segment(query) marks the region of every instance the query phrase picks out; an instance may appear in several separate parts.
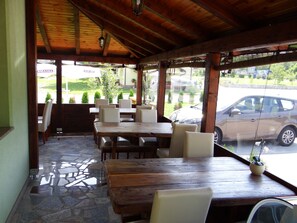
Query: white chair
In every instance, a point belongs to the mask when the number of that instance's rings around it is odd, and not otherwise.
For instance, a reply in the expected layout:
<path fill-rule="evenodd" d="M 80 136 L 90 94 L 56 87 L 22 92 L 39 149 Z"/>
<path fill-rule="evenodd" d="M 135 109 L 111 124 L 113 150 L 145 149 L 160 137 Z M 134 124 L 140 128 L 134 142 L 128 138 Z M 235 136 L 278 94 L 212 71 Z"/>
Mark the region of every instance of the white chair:
<path fill-rule="evenodd" d="M 107 99 L 96 99 L 95 102 L 95 107 L 99 108 L 100 105 L 108 105 L 109 104 L 109 100 Z"/>
<path fill-rule="evenodd" d="M 140 112 L 140 122 L 147 123 L 157 123 L 157 110 L 155 109 L 141 109 Z M 158 142 L 156 137 L 139 137 L 139 145 L 143 147 L 144 146 L 154 147 L 157 148 Z"/>
<path fill-rule="evenodd" d="M 101 111 L 100 112 L 100 117 L 102 122 L 114 123 L 119 123 L 120 121 L 120 116 L 119 109 L 117 108 L 100 107 Z M 112 144 L 110 143 L 112 142 L 110 138 L 111 137 L 101 137 L 100 142 L 101 156 L 101 160 L 103 160 L 105 158 L 106 150 L 110 148 Z M 129 146 L 130 144 L 130 142 L 128 140 L 121 137 L 117 137 L 117 146 Z"/>
<path fill-rule="evenodd" d="M 212 157 L 214 153 L 214 134 L 212 133 L 196 132 L 192 132 L 186 131 L 185 135 L 184 148 L 184 158 L 195 157 Z"/>
<path fill-rule="evenodd" d="M 99 113 L 97 114 L 97 118 L 95 118 L 94 122 L 97 122 L 102 120 L 102 112 L 101 111 L 105 108 L 116 108 L 116 105 L 114 104 L 109 104 L 105 105 L 99 105 L 98 109 L 99 107 Z"/>
<path fill-rule="evenodd" d="M 140 110 L 145 109 L 152 109 L 152 106 L 148 105 L 137 105 L 136 108 L 135 118 L 135 122 L 140 122 Z"/>
<path fill-rule="evenodd" d="M 52 105 L 52 100 L 48 100 L 46 104 L 45 105 L 43 112 L 42 119 L 38 118 L 38 132 L 42 133 L 42 137 L 43 143 L 44 145 L 46 140 L 47 141 L 48 134 L 47 136 L 47 134 L 49 123 L 50 113 L 49 115 Z"/>
<path fill-rule="evenodd" d="M 119 99 L 119 108 L 132 108 L 132 103 L 131 99 Z M 121 120 L 119 121 L 124 122 L 134 122 L 134 118 L 130 115 L 120 115 Z"/>
<path fill-rule="evenodd" d="M 203 223 L 206 221 L 209 209 L 213 194 L 211 188 L 203 187 L 204 188 L 181 189 L 158 190 L 155 192 L 150 219 L 146 221 L 136 221 L 134 222 L 166 223 Z"/>
<path fill-rule="evenodd" d="M 158 148 L 157 151 L 157 156 L 161 158 L 168 158 L 166 157 L 174 158 L 183 157 L 183 152 L 185 133 L 187 131 L 196 132 L 197 130 L 197 125 L 195 124 L 176 124 L 174 125 L 173 126 L 173 131 L 170 142 L 170 147 L 168 148 Z"/>

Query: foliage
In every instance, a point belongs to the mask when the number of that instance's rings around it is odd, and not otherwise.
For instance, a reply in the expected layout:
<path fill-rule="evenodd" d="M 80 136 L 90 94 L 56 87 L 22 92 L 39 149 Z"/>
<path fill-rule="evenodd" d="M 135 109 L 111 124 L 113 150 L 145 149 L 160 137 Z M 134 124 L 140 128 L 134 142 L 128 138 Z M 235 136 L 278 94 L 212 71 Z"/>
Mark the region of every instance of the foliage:
<path fill-rule="evenodd" d="M 204 96 L 204 92 L 203 90 L 200 94 L 199 101 L 202 102 L 203 102 Z"/>
<path fill-rule="evenodd" d="M 176 103 L 175 102 L 174 109 L 175 110 L 182 108 L 182 103 L 180 102 Z"/>
<path fill-rule="evenodd" d="M 69 104 L 75 104 L 76 102 L 75 97 L 73 96 L 69 98 Z"/>
<path fill-rule="evenodd" d="M 184 94 L 181 90 L 179 93 L 178 101 L 179 103 L 183 103 L 183 99 L 184 101 L 183 96 Z"/>
<path fill-rule="evenodd" d="M 172 102 L 172 94 L 170 90 L 168 93 L 168 103 L 171 104 Z"/>
<path fill-rule="evenodd" d="M 131 82 L 133 83 L 133 87 L 136 88 L 136 79 L 134 78 L 132 78 Z"/>
<path fill-rule="evenodd" d="M 133 89 L 130 89 L 129 92 L 129 97 L 134 97 L 134 93 Z"/>
<path fill-rule="evenodd" d="M 47 92 L 45 100 L 45 104 L 48 100 L 52 99 L 51 94 L 48 92 Z"/>
<path fill-rule="evenodd" d="M 118 92 L 118 88 L 119 88 L 117 79 L 118 80 L 117 76 L 111 69 L 107 68 L 108 69 L 103 70 L 101 78 L 102 88 L 102 92 L 105 97 L 109 99 L 110 103 L 112 103 L 112 99 L 117 96 Z"/>
<path fill-rule="evenodd" d="M 122 91 L 118 94 L 117 101 L 119 104 L 119 100 L 122 99 L 123 99 L 123 92 Z"/>
<path fill-rule="evenodd" d="M 101 99 L 101 95 L 99 91 L 96 91 L 94 94 L 94 101 L 95 103 L 96 99 Z"/>
<path fill-rule="evenodd" d="M 263 152 L 266 152 L 270 149 L 264 144 L 266 143 L 263 139 L 259 142 L 256 142 L 253 147 L 250 154 L 250 162 L 256 165 L 262 166 L 263 164 L 264 166 L 264 163 L 262 159 L 261 160 L 261 156 Z M 254 155 L 256 154 L 255 151 L 257 147 L 259 148 L 259 152 L 258 155 Z"/>
<path fill-rule="evenodd" d="M 85 104 L 89 103 L 89 101 L 88 92 L 84 92 L 82 96 L 82 101 L 81 102 Z"/>

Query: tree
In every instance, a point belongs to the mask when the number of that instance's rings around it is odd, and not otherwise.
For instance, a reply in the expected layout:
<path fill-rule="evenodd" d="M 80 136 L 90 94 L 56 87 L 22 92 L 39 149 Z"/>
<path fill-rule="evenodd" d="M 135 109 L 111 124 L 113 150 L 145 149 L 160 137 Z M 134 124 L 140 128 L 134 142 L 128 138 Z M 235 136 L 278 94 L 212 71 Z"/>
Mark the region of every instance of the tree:
<path fill-rule="evenodd" d="M 119 88 L 118 84 L 118 80 L 117 75 L 109 68 L 105 68 L 107 69 L 102 70 L 101 82 L 102 86 L 102 92 L 106 99 L 109 99 L 110 102 L 112 102 L 112 99 L 117 96 L 118 92 L 118 88 Z"/>

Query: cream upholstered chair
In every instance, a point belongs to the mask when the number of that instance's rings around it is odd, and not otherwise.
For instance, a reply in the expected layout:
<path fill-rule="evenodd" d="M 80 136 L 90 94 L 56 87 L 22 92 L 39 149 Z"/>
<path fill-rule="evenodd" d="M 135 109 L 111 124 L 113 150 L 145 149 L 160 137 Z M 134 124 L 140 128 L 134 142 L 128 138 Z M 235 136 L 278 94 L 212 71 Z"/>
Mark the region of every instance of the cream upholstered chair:
<path fill-rule="evenodd" d="M 203 187 L 201 188 L 180 189 L 158 190 L 156 191 L 154 196 L 151 214 L 149 221 L 138 221 L 134 222 L 166 223 L 203 223 L 206 221 L 209 209 L 213 194 L 211 188 Z"/>
<path fill-rule="evenodd" d="M 120 122 L 120 116 L 119 109 L 117 108 L 112 108 L 104 107 L 106 108 L 101 107 L 100 116 L 102 122 L 106 122 L 113 123 L 113 122 L 118 123 Z M 103 160 L 103 158 L 106 148 L 111 146 L 111 139 L 108 137 L 101 137 L 100 142 L 101 156 L 101 160 Z M 127 140 L 121 137 L 118 137 L 117 140 L 117 146 L 126 146 L 130 145 L 130 142 Z"/>
<path fill-rule="evenodd" d="M 185 158 L 194 157 L 212 157 L 214 153 L 214 134 L 212 133 L 196 132 L 192 132 L 186 131 L 185 135 L 184 148 L 184 156 Z"/>
<path fill-rule="evenodd" d="M 100 105 L 108 105 L 109 104 L 109 100 L 107 99 L 96 99 L 95 102 L 95 107 L 99 108 Z"/>
<path fill-rule="evenodd" d="M 48 135 L 47 134 L 49 123 L 51 121 L 49 121 L 51 114 L 50 115 L 52 104 L 52 100 L 48 100 L 46 104 L 45 105 L 43 112 L 42 119 L 38 118 L 38 132 L 42 133 L 42 139 L 44 144 L 47 139 Z"/>
<path fill-rule="evenodd" d="M 173 125 L 173 131 L 170 142 L 170 147 L 168 148 L 158 148 L 157 151 L 157 156 L 161 158 L 165 158 L 168 157 L 172 158 L 183 157 L 183 150 L 184 144 L 185 132 L 188 131 L 196 132 L 197 130 L 197 125 L 195 124 L 180 124 L 176 123 L 178 124 Z"/>
<path fill-rule="evenodd" d="M 132 103 L 131 99 L 119 99 L 119 108 L 132 108 Z M 121 117 L 120 121 L 125 122 L 134 122 L 134 118 L 130 115 L 120 115 L 120 119 Z"/>
<path fill-rule="evenodd" d="M 141 109 L 140 112 L 140 122 L 147 123 L 157 123 L 157 110 L 155 109 Z M 156 137 L 139 137 L 139 145 L 142 146 L 148 146 L 157 148 L 158 143 Z"/>
<path fill-rule="evenodd" d="M 94 122 L 97 122 L 102 120 L 102 111 L 101 113 L 102 109 L 107 108 L 116 108 L 116 105 L 114 104 L 109 104 L 105 105 L 99 105 L 98 109 L 99 107 L 99 113 L 98 113 L 96 118 L 95 118 Z"/>
<path fill-rule="evenodd" d="M 135 122 L 140 122 L 140 111 L 143 109 L 152 109 L 152 106 L 148 105 L 137 105 L 136 108 L 135 118 Z"/>

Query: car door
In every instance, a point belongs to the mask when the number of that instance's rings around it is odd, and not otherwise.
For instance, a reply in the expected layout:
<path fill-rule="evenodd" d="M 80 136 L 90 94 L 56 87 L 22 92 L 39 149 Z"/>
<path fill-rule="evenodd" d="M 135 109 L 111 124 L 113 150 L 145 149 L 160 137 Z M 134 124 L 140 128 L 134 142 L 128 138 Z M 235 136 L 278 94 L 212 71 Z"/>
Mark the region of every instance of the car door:
<path fill-rule="evenodd" d="M 250 96 L 244 98 L 236 103 L 223 114 L 224 118 L 220 119 L 220 123 L 218 123 L 223 131 L 224 140 L 241 140 L 254 139 L 258 124 L 259 116 L 260 111 L 256 109 L 256 102 L 260 100 L 260 98 L 255 96 Z"/>

